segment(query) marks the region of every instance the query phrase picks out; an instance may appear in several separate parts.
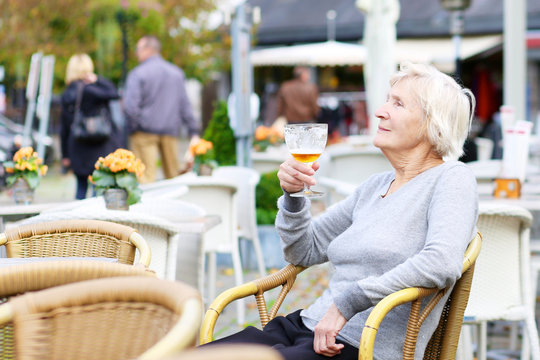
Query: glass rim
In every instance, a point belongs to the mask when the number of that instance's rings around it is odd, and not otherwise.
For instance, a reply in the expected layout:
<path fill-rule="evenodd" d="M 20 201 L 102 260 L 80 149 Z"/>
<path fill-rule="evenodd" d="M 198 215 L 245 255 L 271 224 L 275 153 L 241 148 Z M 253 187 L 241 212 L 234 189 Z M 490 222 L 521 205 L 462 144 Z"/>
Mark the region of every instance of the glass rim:
<path fill-rule="evenodd" d="M 294 124 L 287 124 L 283 125 L 286 127 L 299 126 L 304 126 L 321 127 L 328 127 L 328 124 L 326 123 L 298 123 Z"/>

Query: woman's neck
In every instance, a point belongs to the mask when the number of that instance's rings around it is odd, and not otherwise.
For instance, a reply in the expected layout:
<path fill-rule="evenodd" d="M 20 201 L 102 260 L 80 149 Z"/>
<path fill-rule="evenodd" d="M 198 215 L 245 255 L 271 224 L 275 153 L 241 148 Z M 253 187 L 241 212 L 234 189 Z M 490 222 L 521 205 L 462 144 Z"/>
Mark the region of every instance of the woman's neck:
<path fill-rule="evenodd" d="M 429 151 L 417 152 L 401 155 L 400 154 L 393 156 L 389 154 L 385 154 L 395 170 L 395 178 L 390 187 L 386 195 L 390 194 L 398 190 L 399 188 L 412 179 L 423 172 L 444 162 L 441 156 L 438 155 L 430 149 Z"/>

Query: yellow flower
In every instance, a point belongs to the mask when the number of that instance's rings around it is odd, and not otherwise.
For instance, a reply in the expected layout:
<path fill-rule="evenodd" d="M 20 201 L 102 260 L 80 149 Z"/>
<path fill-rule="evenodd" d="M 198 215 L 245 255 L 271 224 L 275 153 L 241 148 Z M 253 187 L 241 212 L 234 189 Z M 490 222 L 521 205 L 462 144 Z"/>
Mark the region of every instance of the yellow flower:
<path fill-rule="evenodd" d="M 269 134 L 270 134 L 270 130 L 268 127 L 264 126 L 261 125 L 256 128 L 255 135 L 255 140 L 260 141 L 266 140 Z"/>
<path fill-rule="evenodd" d="M 43 164 L 43 159 L 39 157 L 38 153 L 34 151 L 32 147 L 22 147 L 14 155 L 12 161 L 5 162 L 4 166 L 7 173 L 11 174 L 7 179 L 8 183 L 12 184 L 19 178 L 26 180 L 29 184 L 31 188 L 35 188 L 39 183 L 39 177 L 43 176 L 47 173 L 48 167 Z"/>
<path fill-rule="evenodd" d="M 17 162 L 24 159 L 29 159 L 34 153 L 33 148 L 31 147 L 24 147 L 20 149 L 14 154 L 13 161 Z M 36 152 L 35 157 L 37 157 L 37 153 Z"/>
<path fill-rule="evenodd" d="M 204 139 L 198 139 L 200 140 L 196 143 L 192 144 L 189 149 L 190 152 L 192 156 L 204 155 L 205 154 L 210 150 L 213 148 L 213 143 Z"/>

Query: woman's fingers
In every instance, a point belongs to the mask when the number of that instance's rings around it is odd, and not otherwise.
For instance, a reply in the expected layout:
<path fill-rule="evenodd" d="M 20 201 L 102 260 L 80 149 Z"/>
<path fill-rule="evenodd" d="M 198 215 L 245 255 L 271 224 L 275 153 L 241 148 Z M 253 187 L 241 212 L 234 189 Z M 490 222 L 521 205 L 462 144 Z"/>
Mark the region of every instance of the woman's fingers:
<path fill-rule="evenodd" d="M 317 183 L 313 177 L 315 170 L 310 166 L 295 160 L 291 157 L 281 164 L 278 173 L 278 178 L 279 178 L 281 187 L 288 192 L 294 192 L 301 191 L 305 185 L 312 186 Z"/>
<path fill-rule="evenodd" d="M 327 356 L 333 356 L 339 354 L 345 345 L 336 343 L 336 338 L 339 332 L 346 323 L 346 319 L 341 314 L 335 305 L 336 304 L 332 304 L 325 315 L 314 328 L 314 352 Z"/>

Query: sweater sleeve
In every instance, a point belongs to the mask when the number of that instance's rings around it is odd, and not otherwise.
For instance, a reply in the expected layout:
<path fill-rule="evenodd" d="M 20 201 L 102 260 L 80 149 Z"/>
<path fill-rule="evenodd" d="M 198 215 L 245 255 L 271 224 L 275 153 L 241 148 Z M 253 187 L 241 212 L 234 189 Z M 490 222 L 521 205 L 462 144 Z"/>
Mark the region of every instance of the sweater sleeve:
<path fill-rule="evenodd" d="M 473 237 L 478 214 L 476 183 L 474 176 L 470 170 L 463 166 L 457 166 L 449 169 L 441 176 L 435 187 L 428 209 L 428 227 L 425 244 L 422 250 L 399 265 L 379 276 L 371 276 L 352 283 L 347 290 L 334 295 L 334 302 L 342 314 L 349 319 L 358 312 L 362 311 L 374 305 L 390 293 L 409 287 L 443 288 L 454 284 L 461 274 L 464 253 L 468 244 Z"/>
<path fill-rule="evenodd" d="M 136 68 L 129 73 L 126 81 L 125 92 L 123 98 L 123 105 L 124 111 L 128 125 L 131 132 L 135 131 L 140 124 L 141 120 L 142 87 L 141 81 Z"/>
<path fill-rule="evenodd" d="M 358 198 L 357 194 L 352 195 L 341 202 L 329 208 L 325 212 L 313 219 L 310 210 L 311 203 L 309 199 L 301 198 L 291 198 L 287 193 L 278 200 L 279 211 L 276 220 L 276 227 L 281 238 L 285 260 L 295 265 L 310 266 L 328 261 L 327 252 L 328 244 L 351 225 L 353 216 L 353 210 Z"/>

